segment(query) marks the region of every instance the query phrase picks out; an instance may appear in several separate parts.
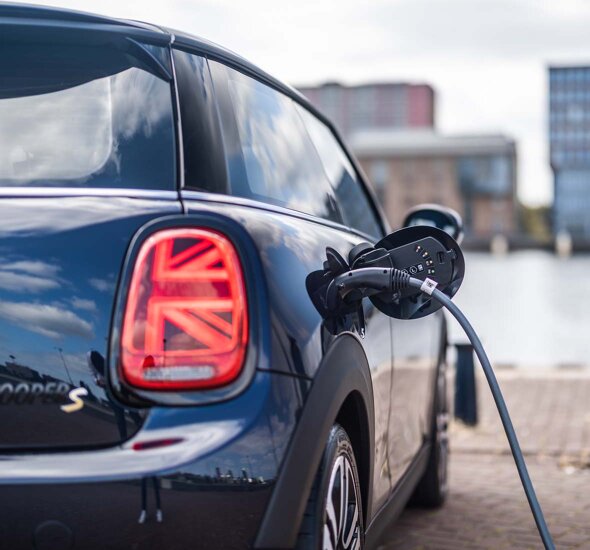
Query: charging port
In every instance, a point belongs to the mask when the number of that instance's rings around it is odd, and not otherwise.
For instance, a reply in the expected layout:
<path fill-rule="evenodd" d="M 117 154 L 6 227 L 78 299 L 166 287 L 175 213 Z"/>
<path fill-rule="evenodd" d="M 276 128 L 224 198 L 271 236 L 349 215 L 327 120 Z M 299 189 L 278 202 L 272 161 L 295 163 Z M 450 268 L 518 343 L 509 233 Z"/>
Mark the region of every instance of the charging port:
<path fill-rule="evenodd" d="M 441 251 L 440 250 L 437 254 L 437 258 L 439 263 L 441 264 L 445 262 L 445 253 Z"/>

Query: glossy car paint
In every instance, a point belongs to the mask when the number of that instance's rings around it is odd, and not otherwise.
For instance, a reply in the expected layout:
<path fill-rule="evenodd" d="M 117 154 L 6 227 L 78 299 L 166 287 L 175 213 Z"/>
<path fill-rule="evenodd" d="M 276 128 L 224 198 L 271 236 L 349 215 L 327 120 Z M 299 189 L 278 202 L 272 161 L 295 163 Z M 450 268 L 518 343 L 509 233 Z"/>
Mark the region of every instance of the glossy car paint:
<path fill-rule="evenodd" d="M 272 489 L 274 480 L 301 402 L 302 384 L 296 379 L 259 372 L 246 392 L 230 402 L 196 409 L 153 408 L 138 440 L 151 440 L 174 436 L 182 437 L 183 441 L 172 446 L 135 452 L 129 444 L 100 451 L 72 452 L 53 455 L 4 455 L 2 465 L 0 541 L 3 547 L 14 549 L 31 548 L 31 538 L 40 546 L 48 544 L 57 530 L 59 537 L 75 539 L 76 548 L 132 548 L 243 547 L 253 540 Z M 142 482 L 147 485 L 148 522 L 139 525 Z M 158 481 L 163 519 L 161 524 L 155 521 L 156 502 L 153 478 Z M 47 524 L 56 521 L 61 525 Z"/>
<path fill-rule="evenodd" d="M 8 548 L 30 548 L 32 539 L 40 547 L 53 538 L 83 548 L 125 548 L 244 547 L 254 543 L 261 527 L 302 412 L 322 363 L 340 339 L 352 337 L 366 357 L 372 383 L 375 434 L 371 496 L 365 507 L 367 527 L 381 513 L 428 436 L 436 367 L 441 346 L 441 315 L 410 322 L 393 321 L 365 303 L 366 330 L 361 333 L 352 318 L 345 334 L 329 335 L 306 292 L 305 276 L 320 267 L 328 245 L 344 253 L 369 238 L 343 225 L 249 199 L 191 190 L 183 167 L 189 164 L 180 146 L 190 130 L 208 139 L 217 153 L 229 145 L 221 140 L 216 98 L 206 82 L 195 119 L 206 122 L 195 130 L 186 116 L 179 123 L 179 182 L 170 182 L 171 191 L 108 190 L 0 189 L 0 318 L 1 382 L 30 383 L 42 380 L 61 381 L 70 389 L 84 385 L 92 395 L 82 410 L 68 415 L 58 410 L 67 400 L 29 405 L 1 404 L 0 450 L 0 541 Z M 209 216 L 227 220 L 228 233 L 250 259 L 248 294 L 255 297 L 258 332 L 253 339 L 250 360 L 254 366 L 243 386 L 218 390 L 212 397 L 189 397 L 162 406 L 154 396 L 135 394 L 120 386 L 115 365 L 118 322 L 135 239 L 168 222 L 198 224 Z M 228 51 L 192 37 L 136 24 L 54 10 L 0 7 L 0 25 L 11 16 L 52 21 L 65 27 L 83 29 L 100 24 L 134 36 L 144 36 L 229 65 L 288 95 L 320 117 L 299 95 Z M 87 355 L 92 349 L 107 359 L 107 384 L 103 387 L 88 364 Z M 202 170 L 222 188 L 227 174 L 223 163 L 213 161 Z M 145 524 L 138 524 L 143 486 L 147 494 L 149 519 Z M 160 493 L 163 523 L 154 520 L 156 491 Z M 164 441 L 170 444 L 135 451 L 133 444 Z M 308 445 L 321 450 L 325 441 L 310 438 Z M 292 494 L 293 499 L 305 502 L 306 494 Z"/>
<path fill-rule="evenodd" d="M 106 391 L 105 375 L 98 375 L 89 362 L 88 353 L 93 350 L 106 357 L 115 292 L 120 270 L 131 236 L 148 221 L 166 214 L 181 213 L 175 192 L 163 193 L 160 199 L 94 196 L 0 197 L 0 228 L 2 255 L 0 270 L 0 329 L 2 336 L 0 348 L 4 361 L 0 368 L 0 388 L 6 388 L 2 393 L 0 440 L 0 449 L 66 448 L 72 446 L 113 445 L 132 436 L 140 427 L 145 412 L 127 410 L 116 403 Z M 74 414 L 64 414 L 59 407 L 70 402 L 67 394 L 74 388 L 86 388 L 85 407 Z M 66 387 L 55 400 L 24 391 L 28 387 L 45 387 L 52 383 Z M 9 386 L 14 387 L 14 398 L 10 399 Z"/>
<path fill-rule="evenodd" d="M 251 207 L 191 200 L 191 191 L 182 194 L 189 213 L 209 208 L 232 217 L 245 227 L 260 249 L 265 273 L 273 275 L 267 277 L 272 331 L 283 351 L 284 361 L 271 362 L 273 370 L 284 369 L 288 372 L 312 379 L 333 337 L 322 330 L 322 320 L 309 299 L 305 285 L 305 278 L 317 265 L 317 258 L 324 254 L 327 245 L 345 251 L 364 240 L 359 236 L 351 235 L 350 231 L 330 227 L 313 220 L 303 219 L 289 214 L 263 210 Z M 376 434 L 373 495 L 375 499 L 373 506 L 378 509 L 387 497 L 390 490 L 389 468 L 387 452 L 388 430 L 389 396 L 391 380 L 391 354 L 390 319 L 378 312 L 370 305 L 366 305 L 366 333 L 364 338 L 359 337 L 369 361 L 374 390 Z"/>

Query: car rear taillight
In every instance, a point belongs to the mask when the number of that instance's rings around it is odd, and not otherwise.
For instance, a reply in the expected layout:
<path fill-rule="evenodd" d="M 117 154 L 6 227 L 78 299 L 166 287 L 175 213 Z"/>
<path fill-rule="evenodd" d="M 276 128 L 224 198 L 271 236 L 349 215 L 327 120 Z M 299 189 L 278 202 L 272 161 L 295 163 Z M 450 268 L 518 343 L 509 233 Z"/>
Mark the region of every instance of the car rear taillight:
<path fill-rule="evenodd" d="M 142 245 L 136 260 L 129 288 L 121 336 L 121 369 L 124 379 L 134 387 L 156 390 L 191 390 L 216 387 L 231 383 L 241 372 L 245 356 L 248 336 L 248 319 L 245 286 L 239 259 L 234 246 L 224 235 L 209 229 L 185 228 L 162 230 L 149 237 Z"/>

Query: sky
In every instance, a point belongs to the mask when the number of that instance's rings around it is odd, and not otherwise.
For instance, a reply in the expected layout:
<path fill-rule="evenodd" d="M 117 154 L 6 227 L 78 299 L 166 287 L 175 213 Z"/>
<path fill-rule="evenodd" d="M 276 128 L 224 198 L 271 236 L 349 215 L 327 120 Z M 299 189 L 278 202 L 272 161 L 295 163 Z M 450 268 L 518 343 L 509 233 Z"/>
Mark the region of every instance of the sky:
<path fill-rule="evenodd" d="M 430 83 L 436 89 L 436 125 L 441 133 L 503 133 L 517 141 L 519 199 L 530 205 L 548 204 L 552 198 L 552 179 L 548 161 L 547 128 L 547 65 L 590 62 L 590 2 L 583 0 L 435 0 L 300 0 L 294 3 L 275 0 L 124 0 L 51 0 L 39 2 L 119 17 L 138 19 L 184 30 L 216 42 L 240 54 L 269 72 L 292 85 L 318 84 L 328 80 L 350 84 L 388 80 Z"/>

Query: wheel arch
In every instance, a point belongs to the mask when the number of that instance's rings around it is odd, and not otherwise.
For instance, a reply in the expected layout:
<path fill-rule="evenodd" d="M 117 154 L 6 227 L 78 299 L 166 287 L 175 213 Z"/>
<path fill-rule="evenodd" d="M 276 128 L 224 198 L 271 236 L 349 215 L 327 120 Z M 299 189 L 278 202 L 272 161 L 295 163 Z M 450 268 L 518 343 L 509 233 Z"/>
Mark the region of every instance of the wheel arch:
<path fill-rule="evenodd" d="M 295 544 L 308 498 L 323 454 L 329 431 L 334 423 L 339 422 L 349 433 L 358 463 L 365 519 L 371 519 L 372 479 L 374 448 L 374 410 L 373 391 L 369 365 L 363 348 L 357 337 L 350 333 L 344 333 L 336 338 L 325 355 L 318 368 L 281 466 L 277 480 L 254 544 L 254 548 L 292 548 Z M 355 440 L 360 446 L 357 454 Z"/>

